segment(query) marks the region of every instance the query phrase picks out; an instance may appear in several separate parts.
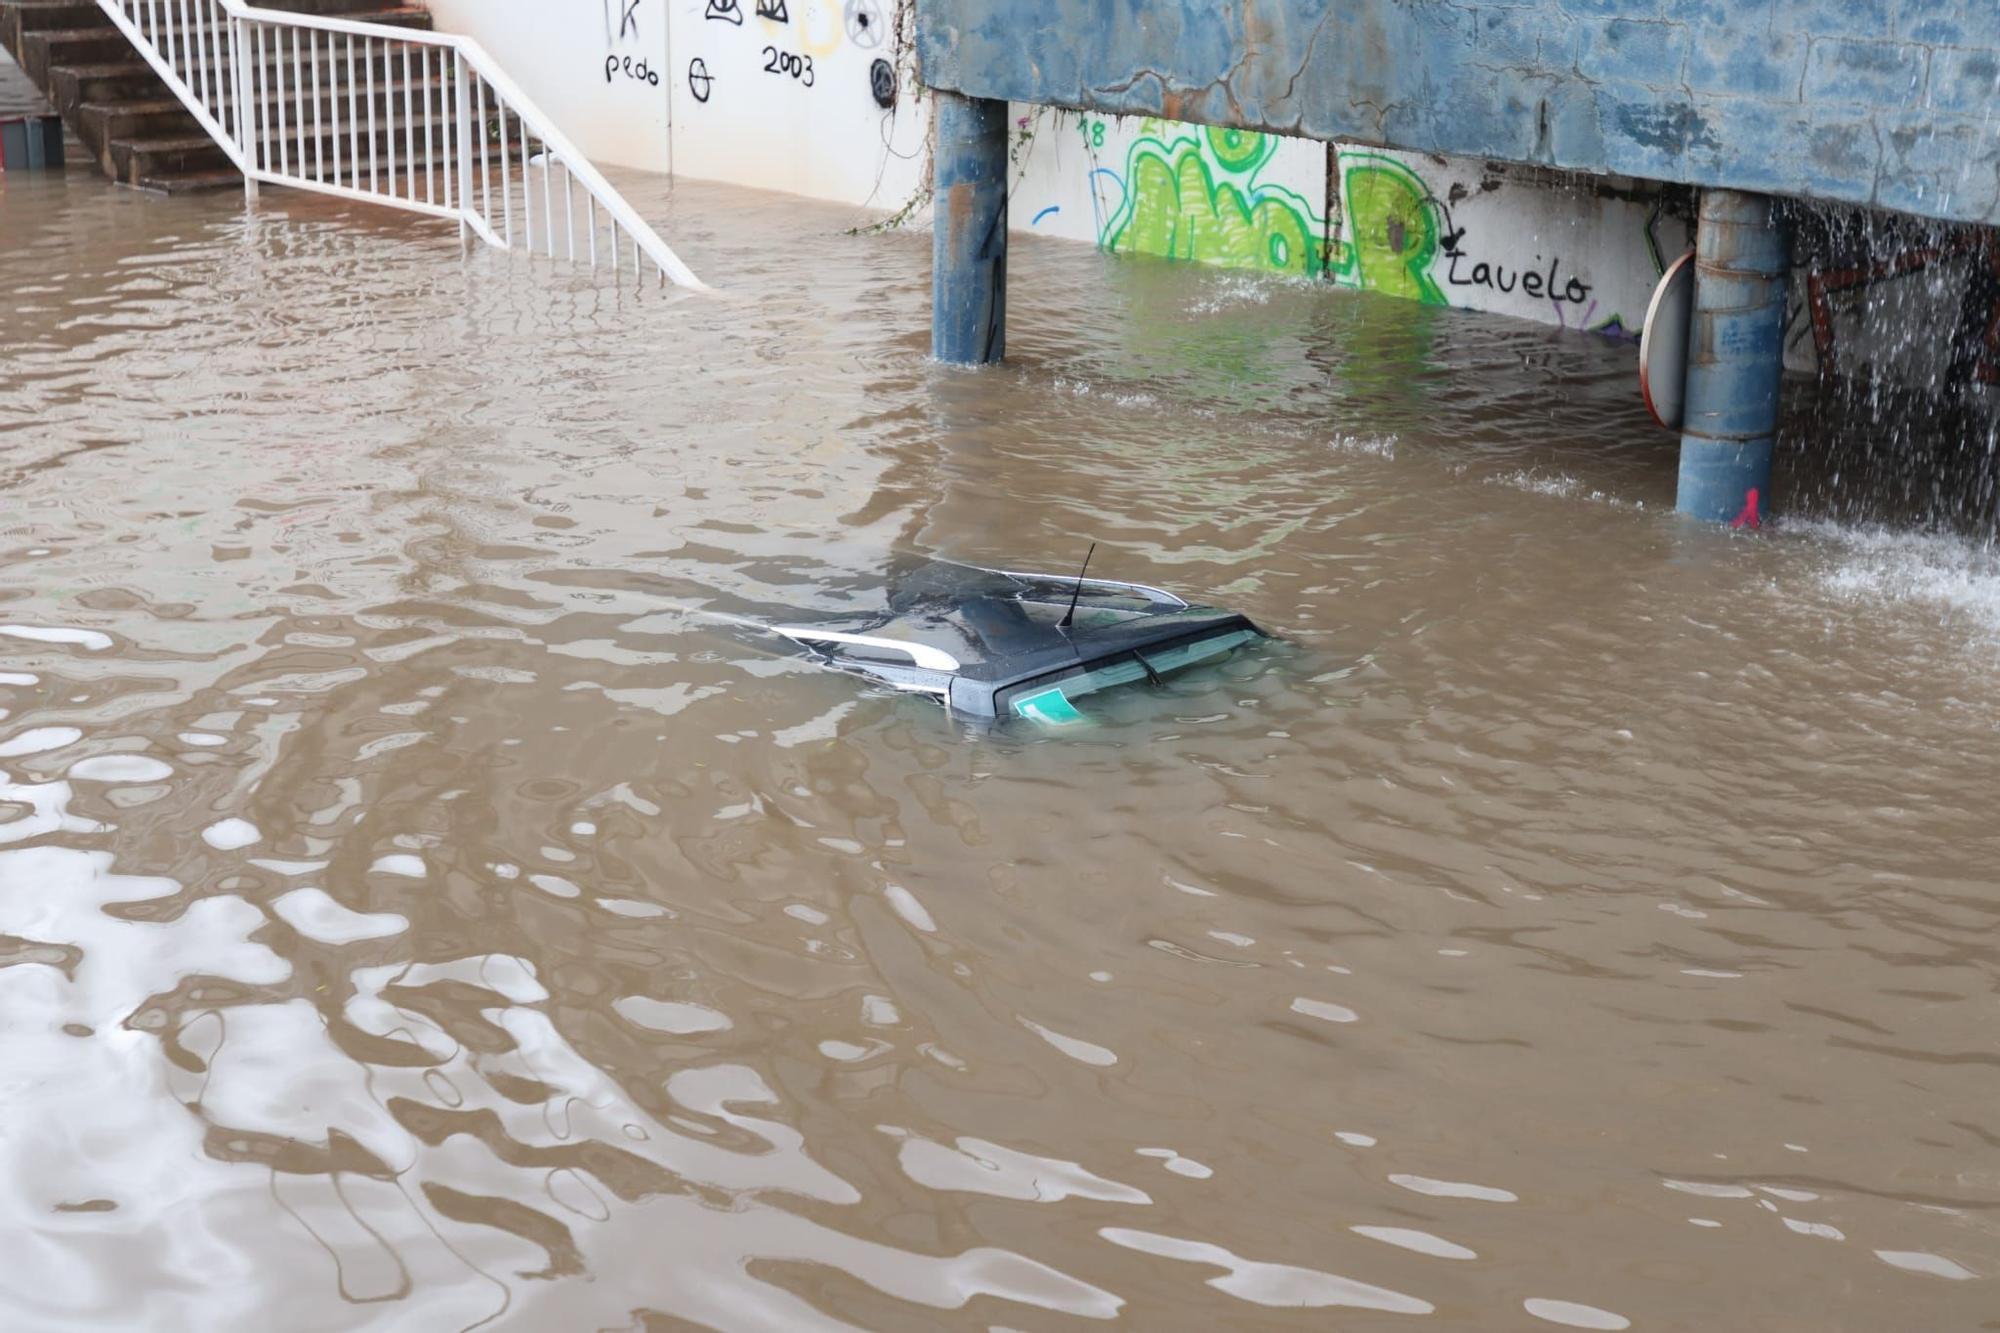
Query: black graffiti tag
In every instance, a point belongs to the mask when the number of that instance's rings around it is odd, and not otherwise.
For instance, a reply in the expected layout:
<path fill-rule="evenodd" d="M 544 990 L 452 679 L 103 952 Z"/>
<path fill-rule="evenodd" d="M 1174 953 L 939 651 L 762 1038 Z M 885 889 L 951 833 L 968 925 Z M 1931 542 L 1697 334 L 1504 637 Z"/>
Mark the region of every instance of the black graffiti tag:
<path fill-rule="evenodd" d="M 886 59 L 877 58 L 871 63 L 870 73 L 871 93 L 878 106 L 886 110 L 894 106 L 897 90 L 897 79 L 894 69 Z"/>
<path fill-rule="evenodd" d="M 1452 286 L 1480 286 L 1506 295 L 1518 290 L 1527 297 L 1579 305 L 1587 301 L 1592 286 L 1573 275 L 1558 284 L 1561 261 L 1559 257 L 1550 261 L 1546 273 L 1525 267 L 1510 271 L 1504 264 L 1471 260 L 1460 247 L 1467 230 L 1462 227 L 1452 227 L 1442 238 L 1442 253 L 1449 260 L 1445 281 Z M 1461 261 L 1469 263 L 1469 270 L 1461 274 Z M 1535 262 L 1540 264 L 1541 256 L 1536 255 Z"/>
<path fill-rule="evenodd" d="M 621 0 L 622 7 L 618 38 L 621 42 L 629 36 L 635 38 L 640 35 L 636 18 L 636 9 L 642 0 Z"/>
<path fill-rule="evenodd" d="M 789 76 L 799 81 L 806 87 L 812 87 L 817 80 L 811 55 L 801 55 L 780 51 L 773 47 L 767 46 L 762 49 L 767 59 L 763 68 L 765 72 Z"/>
<path fill-rule="evenodd" d="M 721 21 L 741 26 L 743 22 L 743 17 L 738 0 L 708 0 L 704 16 L 706 20 Z"/>
<path fill-rule="evenodd" d="M 848 0 L 845 12 L 845 28 L 848 41 L 859 49 L 870 50 L 878 48 L 884 39 L 886 26 L 877 0 Z"/>
<path fill-rule="evenodd" d="M 713 77 L 709 72 L 704 59 L 696 56 L 690 62 L 687 73 L 687 81 L 690 92 L 698 103 L 706 104 L 709 100 L 712 91 Z"/>
<path fill-rule="evenodd" d="M 605 56 L 604 73 L 606 82 L 611 83 L 620 71 L 629 79 L 658 86 L 660 79 L 658 72 L 651 70 L 647 61 L 627 56 L 622 58 L 613 54 Z"/>
<path fill-rule="evenodd" d="M 779 23 L 789 23 L 789 14 L 786 0 L 757 0 L 755 11 L 757 17 Z"/>

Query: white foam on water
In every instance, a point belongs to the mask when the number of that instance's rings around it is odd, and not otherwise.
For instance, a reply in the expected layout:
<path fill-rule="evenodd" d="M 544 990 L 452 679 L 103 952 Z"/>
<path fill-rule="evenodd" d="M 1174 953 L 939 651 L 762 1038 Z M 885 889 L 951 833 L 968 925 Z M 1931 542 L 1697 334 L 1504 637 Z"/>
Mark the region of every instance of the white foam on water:
<path fill-rule="evenodd" d="M 912 1180 L 933 1190 L 975 1193 L 1001 1198 L 1049 1203 L 1072 1198 L 1147 1205 L 1153 1200 L 1142 1190 L 1099 1176 L 1074 1161 L 1037 1155 L 974 1137 L 959 1137 L 951 1144 L 936 1142 L 896 1126 L 877 1126 L 880 1131 L 901 1140 L 897 1163 Z"/>
<path fill-rule="evenodd" d="M 1783 533 L 1807 535 L 1822 543 L 1830 559 L 1817 575 L 1822 589 L 1840 600 L 1901 604 L 1925 608 L 1944 620 L 1956 620 L 1977 631 L 1980 638 L 2000 643 L 2000 547 L 1958 536 L 1907 532 L 1881 526 L 1855 527 L 1822 520 L 1786 520 Z"/>
<path fill-rule="evenodd" d="M 1429 1301 L 1327 1272 L 1288 1265 L 1248 1260 L 1218 1245 L 1125 1228 L 1105 1227 L 1097 1234 L 1116 1245 L 1161 1257 L 1228 1269 L 1224 1276 L 1208 1279 L 1208 1285 L 1247 1302 L 1275 1308 L 1311 1308 L 1341 1306 L 1408 1314 L 1429 1314 L 1436 1309 Z"/>
<path fill-rule="evenodd" d="M 1876 1257 L 1889 1265 L 1905 1271 L 1960 1281 L 1973 1279 L 1977 1274 L 1948 1258 L 1928 1252 L 1912 1251 L 1875 1250 Z"/>
<path fill-rule="evenodd" d="M 1356 1225 L 1349 1228 L 1356 1234 L 1404 1249 L 1434 1257 L 1458 1260 L 1470 1260 L 1478 1257 L 1475 1251 L 1424 1231 L 1409 1228 L 1363 1225 Z"/>
<path fill-rule="evenodd" d="M 82 737 L 80 729 L 68 726 L 46 726 L 25 731 L 0 744 L 0 758 L 10 758 L 45 752 L 71 744 Z"/>
<path fill-rule="evenodd" d="M 389 978 L 399 985 L 415 988 L 441 981 L 456 981 L 491 990 L 518 1005 L 536 1004 L 548 999 L 548 991 L 540 984 L 533 962 L 507 954 L 468 955 L 444 962 L 416 963 L 392 972 Z"/>
<path fill-rule="evenodd" d="M 227 744 L 229 738 L 218 734 L 199 732 L 181 732 L 176 738 L 184 744 L 199 747 L 215 747 Z"/>
<path fill-rule="evenodd" d="M 1289 1008 L 1294 1012 L 1336 1023 L 1352 1023 L 1358 1021 L 1359 1016 L 1355 1011 L 1334 1003 L 1301 997 L 1296 997 Z"/>
<path fill-rule="evenodd" d="M 1116 1064 L 1119 1058 L 1115 1052 L 1091 1042 L 1054 1031 L 1023 1016 L 1018 1019 L 1024 1026 L 1064 1054 L 1083 1063 L 1100 1067 L 1108 1067 Z"/>
<path fill-rule="evenodd" d="M 40 678 L 35 674 L 23 672 L 0 672 L 0 685 L 29 686 L 38 683 Z"/>
<path fill-rule="evenodd" d="M 1336 452 L 1385 459 L 1394 459 L 1398 438 L 1392 435 L 1376 434 L 1371 435 L 1337 434 L 1328 441 L 1329 447 Z"/>
<path fill-rule="evenodd" d="M 210 825 L 202 831 L 202 839 L 211 846 L 220 850 L 234 850 L 259 842 L 262 836 L 256 826 L 241 818 L 229 817 Z"/>
<path fill-rule="evenodd" d="M 599 907 L 618 915 L 634 918 L 646 918 L 670 915 L 668 909 L 659 905 L 636 900 L 611 898 L 599 898 L 595 901 Z"/>
<path fill-rule="evenodd" d="M 1531 1315 L 1544 1321 L 1568 1327 L 1592 1330 L 1623 1330 L 1631 1327 L 1630 1319 L 1610 1311 L 1575 1302 L 1545 1298 L 1529 1298 L 1523 1302 L 1524 1309 Z"/>
<path fill-rule="evenodd" d="M 1781 1220 L 1788 1229 L 1796 1233 L 1842 1242 L 1846 1238 L 1843 1232 L 1829 1224 L 1808 1222 L 1789 1217 L 1782 1217 Z"/>
<path fill-rule="evenodd" d="M 422 858 L 416 855 L 399 853 L 386 855 L 376 859 L 369 868 L 371 872 L 417 879 L 426 878 L 427 871 Z"/>
<path fill-rule="evenodd" d="M 323 860 L 289 860 L 273 858 L 250 858 L 249 864 L 289 877 L 312 873 L 324 869 L 328 863 Z"/>
<path fill-rule="evenodd" d="M 709 1007 L 689 1002 L 665 1001 L 642 996 L 627 996 L 614 1001 L 613 1008 L 621 1016 L 641 1027 L 681 1035 L 728 1030 L 734 1025 L 727 1015 Z"/>
<path fill-rule="evenodd" d="M 0 624 L 0 635 L 47 643 L 80 645 L 91 651 L 99 651 L 110 648 L 113 642 L 110 636 L 98 631 L 67 628 Z"/>
<path fill-rule="evenodd" d="M 1643 502 L 1626 500 L 1598 488 L 1587 488 L 1579 478 L 1563 472 L 1545 473 L 1530 468 L 1487 477 L 1485 482 L 1547 497 L 1642 510 L 1646 507 Z"/>
<path fill-rule="evenodd" d="M 1163 1166 L 1167 1171 L 1193 1179 L 1207 1179 L 1213 1176 L 1213 1170 L 1204 1164 L 1182 1155 L 1172 1148 L 1142 1148 L 1134 1150 L 1139 1155 L 1161 1159 Z"/>
<path fill-rule="evenodd" d="M 899 885 L 890 884 L 884 887 L 884 896 L 898 915 L 915 928 L 926 933 L 936 933 L 936 924 L 930 913 L 909 890 Z"/>
<path fill-rule="evenodd" d="M 107 831 L 112 826 L 71 814 L 67 807 L 73 795 L 71 785 L 65 781 L 46 783 L 14 783 L 0 772 L 0 802 L 10 805 L 28 807 L 27 815 L 18 815 L 0 824 L 0 844 L 23 841 L 52 832 L 94 833 Z"/>
<path fill-rule="evenodd" d="M 174 771 L 170 765 L 148 756 L 132 754 L 104 754 L 85 758 L 70 766 L 66 774 L 69 779 L 113 783 L 145 783 L 161 781 L 172 776 Z"/>
<path fill-rule="evenodd" d="M 340 945 L 401 934 L 409 927 L 408 918 L 396 913 L 360 913 L 348 908 L 317 887 L 306 887 L 286 893 L 271 902 L 272 910 L 300 934 L 323 943 Z"/>
<path fill-rule="evenodd" d="M 1435 1197 L 1463 1198 L 1495 1202 L 1518 1202 L 1518 1196 L 1509 1190 L 1470 1183 L 1450 1181 L 1403 1173 L 1389 1175 L 1390 1182 L 1417 1193 Z"/>
<path fill-rule="evenodd" d="M 1336 1131 L 1334 1136 L 1346 1145 L 1358 1147 L 1371 1147 L 1376 1145 L 1378 1141 L 1375 1137 L 1364 1133 L 1349 1131 Z"/>
<path fill-rule="evenodd" d="M 1755 1197 L 1749 1188 L 1739 1185 L 1675 1180 L 1669 1179 L 1661 1182 L 1666 1189 L 1701 1197 L 1745 1199 Z"/>

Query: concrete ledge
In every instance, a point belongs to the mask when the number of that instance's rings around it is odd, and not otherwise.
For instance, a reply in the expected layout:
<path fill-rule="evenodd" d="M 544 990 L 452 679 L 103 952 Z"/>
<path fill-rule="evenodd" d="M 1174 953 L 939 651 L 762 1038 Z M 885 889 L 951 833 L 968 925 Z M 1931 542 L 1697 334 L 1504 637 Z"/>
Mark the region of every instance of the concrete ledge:
<path fill-rule="evenodd" d="M 919 55 L 926 84 L 974 96 L 1248 128 L 1411 150 L 1883 207 L 1948 221 L 2000 222 L 2000 137 L 1985 111 L 2000 95 L 2000 4 L 1925 0 L 1495 0 L 924 0 L 917 8 Z"/>

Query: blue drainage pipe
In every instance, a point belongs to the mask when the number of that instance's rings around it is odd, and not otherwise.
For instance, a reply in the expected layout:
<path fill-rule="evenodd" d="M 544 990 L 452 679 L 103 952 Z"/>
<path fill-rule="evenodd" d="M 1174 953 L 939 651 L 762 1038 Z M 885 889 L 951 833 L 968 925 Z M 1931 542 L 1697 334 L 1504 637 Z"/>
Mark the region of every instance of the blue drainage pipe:
<path fill-rule="evenodd" d="M 1769 197 L 1711 188 L 1701 196 L 1698 221 L 1694 307 L 1690 325 L 1684 414 L 1676 508 L 1700 518 L 1756 527 L 1769 503 L 1771 464 L 1778 414 L 1789 259 L 1788 238 Z"/>
<path fill-rule="evenodd" d="M 1007 102 L 935 92 L 933 335 L 933 355 L 938 361 L 960 364 L 999 362 L 1004 355 L 1005 269 L 1007 242 Z"/>

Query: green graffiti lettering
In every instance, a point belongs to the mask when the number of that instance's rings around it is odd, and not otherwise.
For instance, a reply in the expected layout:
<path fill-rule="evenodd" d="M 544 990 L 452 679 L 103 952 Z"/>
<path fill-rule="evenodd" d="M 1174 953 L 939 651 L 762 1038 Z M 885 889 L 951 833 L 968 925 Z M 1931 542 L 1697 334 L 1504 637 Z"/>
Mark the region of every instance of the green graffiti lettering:
<path fill-rule="evenodd" d="M 1339 158 L 1344 178 L 1346 209 L 1345 235 L 1334 263 L 1334 277 L 1342 284 L 1438 305 L 1448 304 L 1430 270 L 1439 253 L 1439 210 L 1426 183 L 1396 159 L 1371 153 L 1342 153 Z"/>
<path fill-rule="evenodd" d="M 1200 135 L 1164 138 L 1169 126 L 1158 125 L 1159 134 L 1145 134 L 1134 142 L 1128 154 L 1125 202 L 1100 233 L 1100 246 L 1114 253 L 1143 254 L 1302 276 L 1317 276 L 1324 268 L 1319 240 L 1325 225 L 1304 198 L 1279 186 L 1258 182 L 1255 175 L 1277 152 L 1274 137 L 1245 130 L 1209 128 Z"/>

